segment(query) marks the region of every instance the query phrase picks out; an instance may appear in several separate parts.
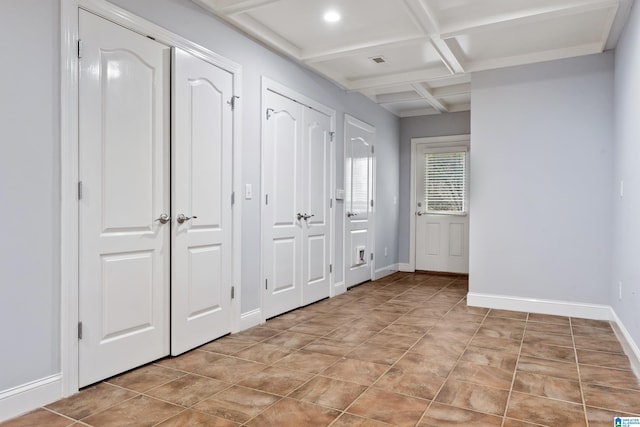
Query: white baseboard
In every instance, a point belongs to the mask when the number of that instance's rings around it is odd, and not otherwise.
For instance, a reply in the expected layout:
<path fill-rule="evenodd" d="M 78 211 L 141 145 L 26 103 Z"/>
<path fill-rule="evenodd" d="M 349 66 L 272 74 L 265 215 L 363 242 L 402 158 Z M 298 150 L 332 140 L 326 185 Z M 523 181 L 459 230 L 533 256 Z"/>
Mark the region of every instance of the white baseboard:
<path fill-rule="evenodd" d="M 415 268 L 410 264 L 406 263 L 398 263 L 399 271 L 404 272 L 415 272 Z"/>
<path fill-rule="evenodd" d="M 632 369 L 636 376 L 640 379 L 640 349 L 633 339 L 613 308 L 611 306 L 610 311 L 610 319 L 614 325 L 614 331 L 624 350 L 630 361 Z"/>
<path fill-rule="evenodd" d="M 62 374 L 58 374 L 47 377 L 0 392 L 0 422 L 15 417 L 62 398 Z"/>
<path fill-rule="evenodd" d="M 334 297 L 346 292 L 346 286 L 345 282 L 339 282 L 334 284 L 333 295 Z"/>
<path fill-rule="evenodd" d="M 471 306 L 526 312 L 574 317 L 598 320 L 610 320 L 611 307 L 607 305 L 569 302 L 565 301 L 538 299 L 477 293 L 469 292 L 467 295 L 467 304 Z"/>
<path fill-rule="evenodd" d="M 262 317 L 261 309 L 259 308 L 241 314 L 240 323 L 240 331 L 242 331 L 261 324 L 265 322 Z"/>
<path fill-rule="evenodd" d="M 606 320 L 612 322 L 617 337 L 630 361 L 633 371 L 640 378 L 640 349 L 612 307 L 608 305 L 591 304 L 552 300 L 546 300 L 487 294 L 481 294 L 469 292 L 467 296 L 467 304 L 471 306 L 535 313 L 556 315 L 598 320 Z"/>
<path fill-rule="evenodd" d="M 398 271 L 398 264 L 391 264 L 393 265 L 386 266 L 382 268 L 378 269 L 375 270 L 373 280 L 377 280 L 392 274 Z"/>

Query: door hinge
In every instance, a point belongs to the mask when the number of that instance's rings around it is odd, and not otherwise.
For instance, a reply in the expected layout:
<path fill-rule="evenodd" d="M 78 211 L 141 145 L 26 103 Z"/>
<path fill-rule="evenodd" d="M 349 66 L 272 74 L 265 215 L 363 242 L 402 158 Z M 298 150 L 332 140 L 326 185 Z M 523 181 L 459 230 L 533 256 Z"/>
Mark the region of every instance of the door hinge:
<path fill-rule="evenodd" d="M 78 39 L 77 44 L 77 53 L 78 59 L 82 58 L 82 53 L 83 53 L 82 49 L 83 45 L 83 41 L 80 39 Z"/>
<path fill-rule="evenodd" d="M 373 261 L 374 257 L 373 251 L 370 255 L 370 260 Z"/>
<path fill-rule="evenodd" d="M 231 288 L 231 299 L 234 299 L 235 297 L 235 288 L 233 285 Z"/>
<path fill-rule="evenodd" d="M 374 201 L 372 198 L 370 205 L 371 203 L 371 207 L 374 207 Z"/>
<path fill-rule="evenodd" d="M 332 273 L 332 264 L 330 264 L 329 267 L 329 273 Z"/>
<path fill-rule="evenodd" d="M 274 109 L 268 108 L 266 111 L 266 119 L 269 120 L 271 116 L 274 112 Z"/>
<path fill-rule="evenodd" d="M 331 197 L 330 202 L 330 208 L 333 208 L 333 200 Z"/>
<path fill-rule="evenodd" d="M 371 146 L 371 151 L 373 155 L 375 152 L 375 147 L 373 146 Z"/>
<path fill-rule="evenodd" d="M 231 195 L 231 205 L 234 205 L 235 203 L 235 192 L 232 192 Z"/>
<path fill-rule="evenodd" d="M 265 290 L 269 289 L 268 288 L 268 279 L 265 279 Z"/>
<path fill-rule="evenodd" d="M 78 323 L 78 338 L 79 340 L 83 338 L 83 325 L 81 321 L 79 322 Z"/>
<path fill-rule="evenodd" d="M 77 189 L 78 195 L 78 200 L 81 200 L 82 198 L 82 181 L 80 181 L 79 180 Z"/>
<path fill-rule="evenodd" d="M 268 194 L 266 194 L 265 197 L 265 204 L 268 205 Z"/>
<path fill-rule="evenodd" d="M 236 100 L 239 99 L 239 96 L 237 96 L 233 95 L 229 101 L 227 101 L 228 105 L 230 105 L 231 109 L 234 110 L 235 110 Z"/>
<path fill-rule="evenodd" d="M 335 137 L 335 133 L 334 131 L 330 131 L 332 132 L 329 132 L 331 142 L 332 140 L 333 142 Z"/>

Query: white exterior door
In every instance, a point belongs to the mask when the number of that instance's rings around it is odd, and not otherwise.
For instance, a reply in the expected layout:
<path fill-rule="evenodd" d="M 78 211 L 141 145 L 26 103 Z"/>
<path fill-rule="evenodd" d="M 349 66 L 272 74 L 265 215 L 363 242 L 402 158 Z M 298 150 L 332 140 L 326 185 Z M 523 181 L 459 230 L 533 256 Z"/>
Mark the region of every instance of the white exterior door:
<path fill-rule="evenodd" d="M 345 119 L 345 204 L 346 215 L 345 232 L 345 259 L 346 263 L 345 276 L 346 287 L 350 287 L 372 279 L 374 243 L 373 237 L 374 205 L 374 158 L 375 128 L 352 117 L 347 115 Z"/>
<path fill-rule="evenodd" d="M 468 247 L 469 243 L 468 230 L 468 151 L 467 145 L 456 145 L 435 148 L 424 144 L 417 144 L 415 161 L 416 181 L 416 226 L 415 230 L 416 270 L 458 273 L 468 273 Z"/>
<path fill-rule="evenodd" d="M 177 355 L 231 332 L 232 238 L 232 137 L 233 113 L 229 102 L 233 95 L 233 75 L 230 73 L 178 49 L 174 49 L 173 68 L 172 212 L 171 355 Z"/>
<path fill-rule="evenodd" d="M 330 207 L 329 203 L 331 123 L 330 117 L 272 91 L 267 91 L 264 99 L 266 112 L 263 128 L 263 235 L 262 257 L 265 292 L 263 307 L 265 319 L 330 296 Z"/>
<path fill-rule="evenodd" d="M 79 385 L 84 386 L 169 354 L 169 246 L 170 224 L 156 220 L 163 214 L 169 215 L 169 120 L 170 48 L 84 11 L 80 11 L 79 29 L 83 45 L 79 81 L 79 175 L 81 182 L 81 195 L 79 203 L 79 319 L 82 323 L 82 338 L 79 342 Z"/>
<path fill-rule="evenodd" d="M 304 116 L 304 131 L 301 174 L 301 180 L 303 184 L 303 192 L 301 196 L 303 219 L 303 273 L 302 306 L 330 296 L 330 274 L 329 269 L 330 259 L 330 184 L 331 124 L 329 116 L 315 110 L 306 108 L 303 112 Z"/>

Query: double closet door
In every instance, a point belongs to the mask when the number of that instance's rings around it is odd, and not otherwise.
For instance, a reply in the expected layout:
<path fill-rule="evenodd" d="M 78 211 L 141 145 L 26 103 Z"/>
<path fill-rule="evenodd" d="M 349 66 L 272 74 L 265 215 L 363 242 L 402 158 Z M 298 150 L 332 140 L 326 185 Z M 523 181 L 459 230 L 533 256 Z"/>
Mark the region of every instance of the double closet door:
<path fill-rule="evenodd" d="M 268 89 L 264 97 L 265 107 L 262 156 L 263 172 L 263 206 L 262 211 L 263 241 L 262 256 L 265 296 L 263 300 L 264 317 L 269 318 L 330 296 L 330 226 L 331 222 L 330 187 L 331 117 L 325 114 Z"/>
<path fill-rule="evenodd" d="M 84 386 L 170 354 L 178 354 L 229 332 L 231 319 L 232 247 L 232 111 L 227 102 L 233 95 L 233 75 L 213 65 L 82 10 L 79 15 L 79 30 L 82 46 L 79 62 L 79 318 L 79 385 Z"/>

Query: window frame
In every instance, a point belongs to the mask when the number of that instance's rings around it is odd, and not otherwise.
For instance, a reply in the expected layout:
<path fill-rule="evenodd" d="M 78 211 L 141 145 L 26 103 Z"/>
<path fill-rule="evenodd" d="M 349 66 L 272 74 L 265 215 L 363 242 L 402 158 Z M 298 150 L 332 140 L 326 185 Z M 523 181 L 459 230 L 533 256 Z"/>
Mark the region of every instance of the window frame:
<path fill-rule="evenodd" d="M 467 216 L 469 213 L 469 186 L 470 182 L 469 177 L 470 176 L 469 169 L 470 162 L 469 159 L 470 156 L 469 145 L 462 145 L 458 143 L 452 144 L 425 144 L 419 151 L 420 156 L 425 156 L 430 154 L 465 152 L 464 175 L 464 186 L 463 207 L 463 211 L 447 211 L 427 210 L 428 202 L 426 198 L 421 201 L 427 205 L 423 207 L 423 215 L 430 215 L 457 216 Z M 419 201 L 418 195 L 426 196 L 426 189 L 423 187 L 421 192 L 416 191 L 416 202 Z M 421 173 L 426 175 L 426 168 L 423 167 Z M 423 186 L 427 178 L 423 175 Z"/>

